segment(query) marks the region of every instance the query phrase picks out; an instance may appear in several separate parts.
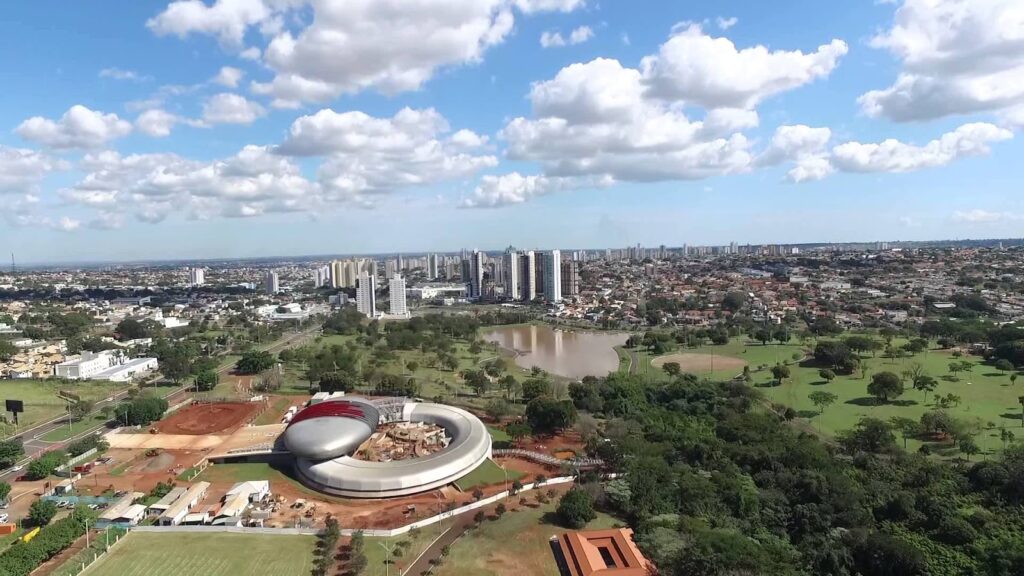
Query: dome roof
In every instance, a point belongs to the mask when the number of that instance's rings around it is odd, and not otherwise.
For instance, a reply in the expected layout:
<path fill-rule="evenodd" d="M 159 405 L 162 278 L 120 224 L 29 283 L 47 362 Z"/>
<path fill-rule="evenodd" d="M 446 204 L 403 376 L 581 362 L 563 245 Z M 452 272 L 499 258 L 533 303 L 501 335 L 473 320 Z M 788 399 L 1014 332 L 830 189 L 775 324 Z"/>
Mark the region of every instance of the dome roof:
<path fill-rule="evenodd" d="M 379 411 L 367 400 L 351 398 L 345 399 L 331 400 L 312 405 L 298 412 L 285 430 L 283 440 L 289 451 L 301 458 L 316 460 L 325 460 L 353 453 L 376 430 L 379 420 Z"/>

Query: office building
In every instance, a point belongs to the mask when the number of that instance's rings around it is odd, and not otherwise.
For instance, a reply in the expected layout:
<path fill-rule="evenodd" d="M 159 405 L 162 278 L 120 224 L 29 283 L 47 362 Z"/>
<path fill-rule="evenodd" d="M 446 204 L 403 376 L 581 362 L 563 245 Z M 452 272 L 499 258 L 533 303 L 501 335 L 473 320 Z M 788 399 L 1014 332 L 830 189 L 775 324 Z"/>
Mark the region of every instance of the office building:
<path fill-rule="evenodd" d="M 579 292 L 578 262 L 570 260 L 562 261 L 561 270 L 561 275 L 562 291 L 564 296 L 577 296 Z"/>
<path fill-rule="evenodd" d="M 552 250 L 543 256 L 543 275 L 544 295 L 546 300 L 553 303 L 561 302 L 562 298 L 561 267 L 561 254 L 559 250 Z"/>
<path fill-rule="evenodd" d="M 520 280 L 521 299 L 527 301 L 533 301 L 536 297 L 536 275 L 535 254 L 532 250 L 520 255 L 520 263 L 519 270 L 521 275 Z"/>
<path fill-rule="evenodd" d="M 205 285 L 205 273 L 204 269 L 200 268 L 191 268 L 189 271 L 189 282 L 190 286 L 195 287 L 199 287 Z"/>
<path fill-rule="evenodd" d="M 363 272 L 358 278 L 356 284 L 356 290 L 357 310 L 368 317 L 373 318 L 377 315 L 376 306 L 376 297 L 375 293 L 376 287 L 376 277 Z"/>
<path fill-rule="evenodd" d="M 266 274 L 264 286 L 266 293 L 270 295 L 274 295 L 280 291 L 279 280 L 277 272 L 270 269 Z"/>
<path fill-rule="evenodd" d="M 406 300 L 406 284 L 405 280 L 402 276 L 398 275 L 390 280 L 389 287 L 390 306 L 389 311 L 392 316 L 409 316 Z"/>
<path fill-rule="evenodd" d="M 516 300 L 521 299 L 522 295 L 520 288 L 520 254 L 510 247 L 504 254 L 502 270 L 504 290 L 505 298 Z"/>

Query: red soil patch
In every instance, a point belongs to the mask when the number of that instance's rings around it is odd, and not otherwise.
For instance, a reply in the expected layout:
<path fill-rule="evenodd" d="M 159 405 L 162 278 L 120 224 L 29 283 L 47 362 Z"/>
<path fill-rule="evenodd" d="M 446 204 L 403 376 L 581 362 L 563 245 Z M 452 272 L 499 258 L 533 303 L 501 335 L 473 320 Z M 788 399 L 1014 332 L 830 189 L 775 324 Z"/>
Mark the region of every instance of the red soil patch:
<path fill-rule="evenodd" d="M 229 433 L 236 430 L 251 419 L 263 404 L 252 402 L 243 403 L 228 403 L 196 404 L 182 409 L 161 421 L 155 426 L 160 433 L 187 435 L 203 435 L 221 432 Z"/>

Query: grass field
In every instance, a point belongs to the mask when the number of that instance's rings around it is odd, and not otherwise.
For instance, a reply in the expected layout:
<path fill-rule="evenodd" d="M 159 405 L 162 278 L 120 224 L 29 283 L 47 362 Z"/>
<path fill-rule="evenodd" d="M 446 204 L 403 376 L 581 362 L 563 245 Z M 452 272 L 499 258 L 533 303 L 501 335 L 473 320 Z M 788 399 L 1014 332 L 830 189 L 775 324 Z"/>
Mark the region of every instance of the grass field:
<path fill-rule="evenodd" d="M 363 576 L 372 576 L 383 575 L 387 572 L 391 574 L 399 574 L 415 561 L 422 552 L 438 535 L 437 531 L 426 528 L 393 538 L 379 538 L 369 537 L 365 538 L 365 553 L 368 563 Z M 399 556 L 395 556 L 394 550 L 399 548 L 403 549 Z M 385 559 L 391 559 L 390 566 L 385 566 Z M 403 541 L 409 544 L 402 546 L 398 544 Z M 387 550 L 391 550 L 390 555 Z"/>
<path fill-rule="evenodd" d="M 45 434 L 41 437 L 43 441 L 53 442 L 62 441 L 82 433 L 90 429 L 103 424 L 108 420 L 101 415 L 91 417 L 87 417 L 80 421 L 71 423 L 70 427 L 66 425 L 60 427 Z"/>
<path fill-rule="evenodd" d="M 932 349 L 909 358 L 893 359 L 865 355 L 862 360 L 868 374 L 862 379 L 860 371 L 851 375 L 840 375 L 829 384 L 821 380 L 818 366 L 800 365 L 793 361 L 793 354 L 813 349 L 813 343 L 805 348 L 794 344 L 778 345 L 743 342 L 735 339 L 725 346 L 706 346 L 683 351 L 707 354 L 727 355 L 744 360 L 751 366 L 754 385 L 770 400 L 793 408 L 815 429 L 827 435 L 833 435 L 851 428 L 863 417 L 886 419 L 896 416 L 917 420 L 925 412 L 936 408 L 934 396 L 952 394 L 960 397 L 962 401 L 946 409 L 950 414 L 972 423 L 978 433 L 974 439 L 983 451 L 990 452 L 1001 449 L 1000 428 L 1005 427 L 1024 439 L 1019 398 L 1024 392 L 1024 386 L 1011 386 L 1008 374 L 999 372 L 976 357 L 955 358 L 947 351 Z M 872 375 L 885 370 L 899 374 L 915 363 L 920 364 L 928 374 L 939 381 L 938 388 L 927 394 L 914 390 L 907 384 L 903 395 L 889 403 L 879 403 L 865 391 Z M 789 361 L 792 376 L 776 387 L 769 372 L 758 367 L 770 367 L 776 363 L 776 357 L 780 362 Z M 807 396 L 818 390 L 834 393 L 839 399 L 821 414 Z M 949 373 L 948 364 L 955 360 L 968 360 L 974 363 L 973 368 L 954 377 Z M 955 450 L 943 444 L 932 444 L 939 452 L 956 454 Z M 907 444 L 908 450 L 916 450 L 923 443 L 911 438 Z M 649 373 L 656 378 L 664 378 L 663 371 L 648 366 Z M 715 372 L 712 377 L 723 378 L 734 375 Z"/>
<path fill-rule="evenodd" d="M 131 533 L 107 555 L 88 568 L 84 574 L 91 576 L 232 576 L 244 574 L 273 574 L 279 576 L 307 576 L 311 573 L 315 540 L 315 536 L 289 535 L 261 535 L 218 533 Z"/>
<path fill-rule="evenodd" d="M 476 488 L 505 482 L 506 478 L 506 471 L 492 460 L 487 460 L 467 475 L 455 482 L 455 486 L 460 490 L 464 492 L 470 491 Z M 509 483 L 523 476 L 522 473 L 512 470 L 507 470 L 507 479 Z"/>
<path fill-rule="evenodd" d="M 0 406 L 8 399 L 22 400 L 25 405 L 25 412 L 19 416 L 19 429 L 23 429 L 66 414 L 67 402 L 57 397 L 57 391 L 66 390 L 78 395 L 84 400 L 97 401 L 108 397 L 117 391 L 126 388 L 124 383 L 103 382 L 97 381 L 74 382 L 43 380 L 1 380 L 0 385 Z M 0 425 L 0 429 L 5 435 L 15 432 L 14 425 Z"/>
<path fill-rule="evenodd" d="M 671 353 L 688 353 L 735 358 L 746 363 L 752 371 L 756 371 L 761 367 L 769 367 L 788 360 L 792 361 L 794 355 L 803 356 L 805 348 L 798 344 L 792 343 L 783 345 L 773 344 L 765 345 L 742 338 L 732 338 L 728 344 L 717 346 L 711 345 L 694 348 L 681 348 Z M 657 379 L 667 379 L 665 372 L 659 367 L 654 366 L 651 362 L 660 357 L 651 355 L 641 348 L 636 348 L 640 363 L 639 372 Z M 699 376 L 719 380 L 729 379 L 737 375 L 742 369 L 716 367 L 714 370 L 703 370 L 695 373 Z"/>
<path fill-rule="evenodd" d="M 560 576 L 549 542 L 552 536 L 565 531 L 550 520 L 557 503 L 553 502 L 535 509 L 516 504 L 509 508 L 519 508 L 497 520 L 486 520 L 477 528 L 466 534 L 452 545 L 450 553 L 436 572 L 438 576 Z M 599 513 L 598 517 L 588 525 L 587 529 L 611 528 L 619 522 L 611 516 Z"/>

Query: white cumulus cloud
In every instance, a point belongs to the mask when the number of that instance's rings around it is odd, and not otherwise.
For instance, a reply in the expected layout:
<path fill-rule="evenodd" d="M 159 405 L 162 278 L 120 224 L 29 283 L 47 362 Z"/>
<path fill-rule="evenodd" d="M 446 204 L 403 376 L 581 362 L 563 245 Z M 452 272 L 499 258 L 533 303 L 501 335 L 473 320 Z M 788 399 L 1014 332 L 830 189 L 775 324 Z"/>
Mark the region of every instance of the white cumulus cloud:
<path fill-rule="evenodd" d="M 36 142 L 51 148 L 66 149 L 78 148 L 85 149 L 101 147 L 111 141 L 129 134 L 132 130 L 132 124 L 119 118 L 116 114 L 94 111 L 82 105 L 73 105 L 58 121 L 38 116 L 27 119 L 16 128 L 15 132 L 24 139 Z"/>
<path fill-rule="evenodd" d="M 920 121 L 948 116 L 1000 110 L 1024 104 L 1024 13 L 1019 0 L 904 0 L 896 12 L 892 27 L 871 40 L 872 47 L 889 50 L 904 66 L 894 83 L 887 88 L 869 91 L 858 99 L 867 115 L 884 117 L 897 121 Z"/>
<path fill-rule="evenodd" d="M 228 66 L 223 66 L 212 80 L 215 83 L 225 87 L 234 89 L 238 87 L 239 83 L 245 74 L 244 71 L 234 67 Z"/>
<path fill-rule="evenodd" d="M 832 162 L 838 169 L 849 172 L 908 172 L 946 165 L 961 158 L 988 154 L 992 143 L 1010 139 L 1014 136 L 1009 130 L 987 123 L 974 123 L 963 125 L 922 146 L 917 146 L 892 139 L 877 143 L 848 142 L 835 147 L 832 151 Z"/>
<path fill-rule="evenodd" d="M 35 193 L 44 177 L 49 173 L 68 168 L 67 164 L 38 151 L 27 149 L 9 147 L 0 145 L 0 194 L 30 194 Z"/>
<path fill-rule="evenodd" d="M 258 103 L 251 101 L 240 95 L 232 93 L 220 93 L 209 98 L 203 105 L 202 120 L 208 124 L 249 124 L 266 115 L 266 110 Z"/>

